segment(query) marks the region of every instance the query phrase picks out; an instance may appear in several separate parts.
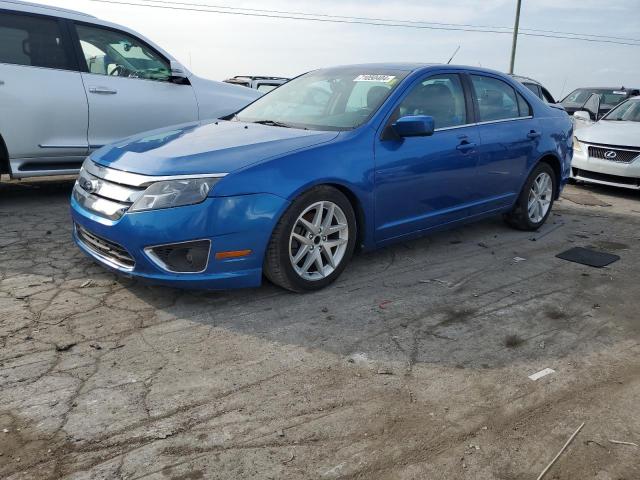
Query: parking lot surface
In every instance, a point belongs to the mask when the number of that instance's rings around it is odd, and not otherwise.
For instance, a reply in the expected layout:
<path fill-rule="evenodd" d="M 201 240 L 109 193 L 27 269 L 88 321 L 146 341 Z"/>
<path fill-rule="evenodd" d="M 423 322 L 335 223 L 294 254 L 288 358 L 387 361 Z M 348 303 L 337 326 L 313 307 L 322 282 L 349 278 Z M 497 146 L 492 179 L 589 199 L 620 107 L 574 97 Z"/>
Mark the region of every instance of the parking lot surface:
<path fill-rule="evenodd" d="M 640 308 L 640 194 L 596 187 L 569 186 L 543 229 L 533 234 L 511 230 L 498 218 L 357 256 L 335 285 L 314 294 L 296 295 L 266 284 L 259 289 L 224 292 L 181 291 L 144 285 L 110 274 L 84 256 L 72 243 L 68 202 L 72 181 L 41 181 L 0 183 L 0 478 L 19 479 L 415 479 L 535 479 L 582 422 L 586 424 L 544 479 L 640 479 L 639 447 L 612 441 L 640 444 Z M 589 246 L 619 255 L 621 260 L 601 270 L 560 260 L 554 255 L 574 246 Z M 547 367 L 555 372 L 534 381 L 527 377 Z"/>

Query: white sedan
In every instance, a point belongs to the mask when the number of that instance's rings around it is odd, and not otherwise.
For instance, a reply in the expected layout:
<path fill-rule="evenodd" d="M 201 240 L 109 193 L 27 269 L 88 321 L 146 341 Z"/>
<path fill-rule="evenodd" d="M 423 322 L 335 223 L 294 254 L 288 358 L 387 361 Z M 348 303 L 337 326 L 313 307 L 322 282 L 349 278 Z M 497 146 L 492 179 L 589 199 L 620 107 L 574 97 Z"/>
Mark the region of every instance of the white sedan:
<path fill-rule="evenodd" d="M 575 132 L 571 177 L 575 180 L 640 190 L 640 95 L 623 102 L 598 121 L 582 128 Z"/>

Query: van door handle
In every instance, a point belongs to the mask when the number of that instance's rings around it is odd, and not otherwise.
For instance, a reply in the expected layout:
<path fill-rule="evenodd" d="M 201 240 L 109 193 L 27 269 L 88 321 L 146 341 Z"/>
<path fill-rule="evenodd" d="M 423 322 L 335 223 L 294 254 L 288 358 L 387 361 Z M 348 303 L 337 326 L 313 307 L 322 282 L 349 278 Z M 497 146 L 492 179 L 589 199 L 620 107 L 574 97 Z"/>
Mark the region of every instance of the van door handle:
<path fill-rule="evenodd" d="M 540 137 L 541 135 L 541 133 L 534 130 L 532 130 L 527 134 L 527 138 L 531 139 L 535 139 Z"/>
<path fill-rule="evenodd" d="M 94 86 L 88 88 L 91 93 L 98 94 L 116 94 L 117 90 L 104 87 Z"/>
<path fill-rule="evenodd" d="M 4 85 L 6 83 L 2 80 L 0 80 L 0 86 Z"/>
<path fill-rule="evenodd" d="M 476 143 L 473 143 L 466 140 L 464 140 L 455 148 L 458 150 L 462 152 L 462 153 L 466 153 L 472 150 L 476 147 Z"/>

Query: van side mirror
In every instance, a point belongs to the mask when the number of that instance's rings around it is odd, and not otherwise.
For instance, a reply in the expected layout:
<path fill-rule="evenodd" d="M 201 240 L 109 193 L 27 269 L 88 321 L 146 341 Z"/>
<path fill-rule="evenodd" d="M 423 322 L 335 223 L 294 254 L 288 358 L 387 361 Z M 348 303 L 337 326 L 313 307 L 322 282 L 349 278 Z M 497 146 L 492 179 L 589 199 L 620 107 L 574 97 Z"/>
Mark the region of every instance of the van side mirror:
<path fill-rule="evenodd" d="M 433 117 L 424 115 L 416 115 L 412 116 L 408 116 L 402 117 L 395 122 L 392 127 L 396 134 L 401 137 L 431 136 L 434 132 L 434 121 Z"/>

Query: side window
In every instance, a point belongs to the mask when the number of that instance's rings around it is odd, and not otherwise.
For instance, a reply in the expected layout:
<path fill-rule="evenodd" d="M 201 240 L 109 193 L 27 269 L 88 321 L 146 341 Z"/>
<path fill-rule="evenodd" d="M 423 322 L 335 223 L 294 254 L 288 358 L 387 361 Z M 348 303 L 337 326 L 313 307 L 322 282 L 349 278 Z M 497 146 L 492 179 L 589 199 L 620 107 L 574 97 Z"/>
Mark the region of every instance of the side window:
<path fill-rule="evenodd" d="M 524 83 L 522 84 L 534 93 L 534 94 L 540 98 L 541 98 L 541 95 L 539 86 L 535 84 L 531 83 Z"/>
<path fill-rule="evenodd" d="M 138 78 L 150 80 L 167 81 L 171 75 L 169 63 L 156 52 L 136 38 L 126 33 L 109 29 L 81 24 L 77 24 L 76 29 L 88 71 L 95 74 L 132 78 Z"/>
<path fill-rule="evenodd" d="M 459 74 L 442 74 L 430 77 L 413 88 L 405 97 L 392 115 L 391 123 L 403 116 L 416 115 L 428 115 L 433 117 L 436 129 L 463 125 L 467 123 L 467 116 L 464 92 Z"/>
<path fill-rule="evenodd" d="M 478 104 L 479 112 L 479 121 L 482 122 L 511 119 L 520 117 L 518 103 L 515 90 L 505 82 L 495 78 L 476 75 L 471 75 L 471 78 Z"/>
<path fill-rule="evenodd" d="M 541 87 L 542 95 L 543 100 L 547 103 L 549 104 L 553 104 L 557 103 L 555 99 L 553 97 L 550 92 L 543 87 Z"/>
<path fill-rule="evenodd" d="M 72 64 L 68 57 L 63 40 L 58 21 L 55 19 L 36 16 L 0 12 L 0 63 L 60 69 L 72 69 Z"/>
<path fill-rule="evenodd" d="M 518 103 L 519 117 L 525 117 L 532 116 L 532 112 L 531 108 L 529 104 L 520 93 L 516 92 L 517 98 Z"/>

